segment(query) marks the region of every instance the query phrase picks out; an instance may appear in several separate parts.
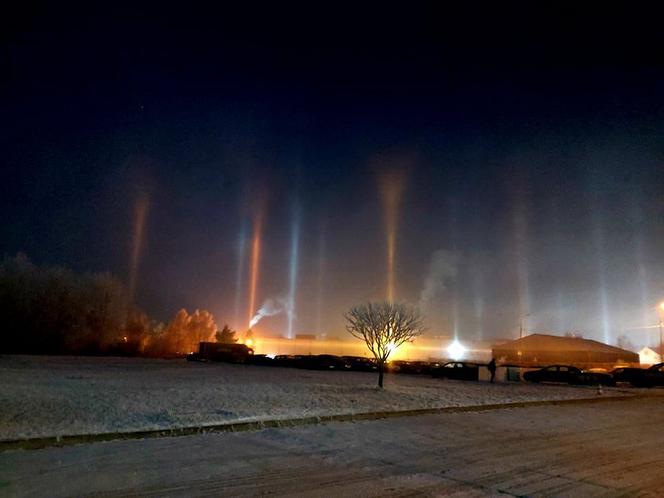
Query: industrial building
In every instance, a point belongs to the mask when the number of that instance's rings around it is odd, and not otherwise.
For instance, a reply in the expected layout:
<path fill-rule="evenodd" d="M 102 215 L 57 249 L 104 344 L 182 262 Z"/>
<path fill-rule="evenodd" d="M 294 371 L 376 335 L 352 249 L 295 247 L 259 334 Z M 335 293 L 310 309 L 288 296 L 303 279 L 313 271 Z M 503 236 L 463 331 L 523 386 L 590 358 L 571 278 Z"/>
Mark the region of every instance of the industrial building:
<path fill-rule="evenodd" d="M 593 340 L 576 337 L 565 337 L 541 334 L 533 334 L 528 336 L 496 346 L 492 350 L 494 359 L 501 364 L 510 364 L 524 366 L 543 366 L 555 364 L 564 364 L 573 365 L 581 368 L 604 367 L 612 367 L 618 365 L 639 364 L 639 354 Z"/>

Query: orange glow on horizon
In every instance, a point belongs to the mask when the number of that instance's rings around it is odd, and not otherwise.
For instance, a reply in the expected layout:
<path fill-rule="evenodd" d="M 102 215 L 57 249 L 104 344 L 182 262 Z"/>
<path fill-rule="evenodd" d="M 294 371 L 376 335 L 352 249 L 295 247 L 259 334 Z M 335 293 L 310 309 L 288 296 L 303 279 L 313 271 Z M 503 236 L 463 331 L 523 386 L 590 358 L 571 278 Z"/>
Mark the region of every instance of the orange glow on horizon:
<path fill-rule="evenodd" d="M 290 339 L 283 337 L 267 335 L 253 337 L 253 344 L 245 340 L 244 344 L 252 348 L 257 355 L 263 354 L 273 357 L 277 355 L 310 355 L 327 354 L 357 356 L 373 358 L 372 354 L 366 346 L 363 341 L 342 337 L 321 339 L 307 338 L 298 338 Z M 395 348 L 391 347 L 391 352 L 387 361 L 454 361 L 448 349 L 459 347 L 451 336 L 444 339 L 437 338 L 433 339 L 420 338 L 412 342 L 406 342 Z M 485 344 L 466 344 L 462 346 L 463 350 L 462 356 L 465 361 L 487 361 L 491 356 L 491 347 Z"/>

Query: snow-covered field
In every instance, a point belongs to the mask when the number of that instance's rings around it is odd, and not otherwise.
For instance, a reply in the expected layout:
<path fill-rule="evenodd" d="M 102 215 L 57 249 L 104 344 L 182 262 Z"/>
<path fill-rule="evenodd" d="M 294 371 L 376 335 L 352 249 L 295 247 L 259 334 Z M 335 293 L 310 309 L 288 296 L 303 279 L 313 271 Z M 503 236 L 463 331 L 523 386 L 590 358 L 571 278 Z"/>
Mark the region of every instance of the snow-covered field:
<path fill-rule="evenodd" d="M 384 391 L 376 388 L 377 374 L 354 372 L 327 372 L 216 363 L 202 364 L 176 360 L 161 360 L 130 358 L 0 356 L 0 439 L 5 439 L 169 428 L 239 421 L 378 411 L 477 405 L 521 401 L 570 399 L 596 396 L 592 388 L 514 383 L 465 382 L 434 379 L 426 376 L 386 375 Z"/>

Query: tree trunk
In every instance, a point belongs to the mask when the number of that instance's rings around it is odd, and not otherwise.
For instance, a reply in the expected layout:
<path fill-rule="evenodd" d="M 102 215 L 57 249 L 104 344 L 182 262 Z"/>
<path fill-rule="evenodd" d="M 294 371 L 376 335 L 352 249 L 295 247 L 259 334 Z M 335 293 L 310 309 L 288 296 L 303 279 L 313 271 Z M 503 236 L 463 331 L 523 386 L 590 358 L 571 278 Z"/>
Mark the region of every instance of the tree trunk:
<path fill-rule="evenodd" d="M 379 362 L 378 365 L 378 371 L 379 375 L 378 384 L 379 388 L 383 388 L 384 365 L 384 363 L 383 362 Z"/>

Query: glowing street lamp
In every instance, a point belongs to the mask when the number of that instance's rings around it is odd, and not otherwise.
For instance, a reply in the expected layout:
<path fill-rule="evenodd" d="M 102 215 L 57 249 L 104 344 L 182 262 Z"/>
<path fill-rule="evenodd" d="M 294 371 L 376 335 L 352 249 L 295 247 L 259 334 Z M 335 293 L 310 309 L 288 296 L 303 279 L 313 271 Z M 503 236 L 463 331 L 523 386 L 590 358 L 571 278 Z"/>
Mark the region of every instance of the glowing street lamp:
<path fill-rule="evenodd" d="M 466 351 L 466 349 L 458 340 L 454 340 L 447 348 L 447 352 L 452 360 L 457 360 L 462 359 Z"/>

